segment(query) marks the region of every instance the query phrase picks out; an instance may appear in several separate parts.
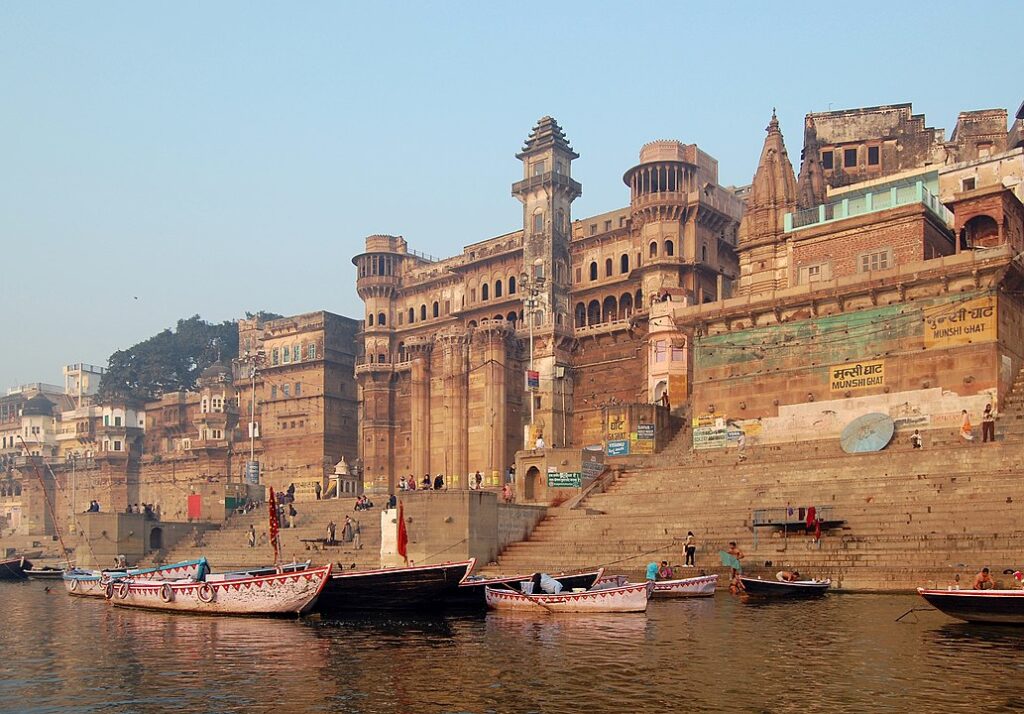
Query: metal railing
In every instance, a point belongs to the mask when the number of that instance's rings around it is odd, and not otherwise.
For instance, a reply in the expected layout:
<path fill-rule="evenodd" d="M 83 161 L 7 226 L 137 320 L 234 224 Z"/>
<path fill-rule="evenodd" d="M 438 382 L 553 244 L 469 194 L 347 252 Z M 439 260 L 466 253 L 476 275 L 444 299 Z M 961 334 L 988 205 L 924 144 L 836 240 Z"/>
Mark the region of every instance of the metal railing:
<path fill-rule="evenodd" d="M 785 214 L 784 221 L 784 229 L 787 233 L 804 228 L 912 204 L 919 203 L 923 204 L 947 225 L 952 225 L 953 215 L 934 194 L 929 191 L 922 180 L 910 184 L 888 187 L 878 191 L 871 191 L 859 194 L 836 201 Z"/>

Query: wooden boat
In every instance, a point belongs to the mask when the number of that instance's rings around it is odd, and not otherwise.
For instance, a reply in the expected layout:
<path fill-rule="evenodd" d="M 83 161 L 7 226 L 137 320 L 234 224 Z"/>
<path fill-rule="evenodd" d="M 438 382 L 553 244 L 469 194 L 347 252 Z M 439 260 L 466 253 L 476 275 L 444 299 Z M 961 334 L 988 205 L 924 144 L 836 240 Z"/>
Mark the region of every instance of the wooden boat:
<path fill-rule="evenodd" d="M 619 586 L 613 585 L 599 585 L 582 592 L 564 591 L 558 594 L 545 594 L 529 595 L 506 588 L 485 587 L 485 597 L 488 608 L 496 610 L 541 613 L 612 613 L 645 612 L 654 586 L 649 582 Z"/>
<path fill-rule="evenodd" d="M 209 565 L 206 557 L 149 568 L 105 571 L 73 569 L 62 574 L 65 587 L 69 595 L 81 597 L 104 597 L 107 583 L 130 577 L 144 577 L 151 580 L 171 580 L 187 578 L 201 581 L 209 571 Z"/>
<path fill-rule="evenodd" d="M 26 570 L 31 569 L 32 563 L 24 557 L 20 557 L 0 561 L 0 580 L 23 580 L 27 578 Z"/>
<path fill-rule="evenodd" d="M 652 597 L 661 598 L 708 597 L 714 596 L 718 578 L 717 574 L 682 579 L 658 581 L 654 582 Z"/>
<path fill-rule="evenodd" d="M 301 614 L 311 609 L 330 578 L 332 566 L 328 565 L 299 571 L 253 576 L 242 574 L 215 581 L 177 580 L 149 580 L 131 577 L 107 583 L 105 593 L 108 600 L 118 607 L 217 615 L 258 616 Z"/>
<path fill-rule="evenodd" d="M 955 590 L 918 588 L 917 592 L 931 605 L 947 615 L 967 622 L 1024 625 L 1024 590 Z"/>
<path fill-rule="evenodd" d="M 485 587 L 509 589 L 520 592 L 520 583 L 531 580 L 533 574 L 514 576 L 485 578 L 487 577 L 468 578 L 460 583 L 456 591 L 448 598 L 447 605 L 453 607 L 486 607 Z M 568 590 L 581 588 L 587 591 L 600 581 L 603 575 L 604 569 L 600 567 L 598 570 L 581 573 L 567 574 L 556 574 L 550 575 L 562 584 L 564 590 Z"/>
<path fill-rule="evenodd" d="M 787 598 L 810 597 L 823 595 L 829 588 L 831 583 L 829 579 L 819 581 L 815 580 L 784 581 L 772 580 L 766 580 L 745 576 L 740 576 L 740 580 L 743 584 L 746 593 L 751 596 Z"/>
<path fill-rule="evenodd" d="M 475 558 L 470 560 L 453 563 L 359 571 L 354 570 L 338 572 L 332 575 L 317 604 L 317 609 L 322 612 L 332 612 L 370 610 L 442 609 L 463 580 L 468 576 L 475 564 Z"/>
<path fill-rule="evenodd" d="M 62 579 L 65 571 L 65 569 L 48 566 L 49 567 L 37 568 L 33 568 L 26 571 L 26 574 L 29 578 L 34 579 L 57 580 Z"/>

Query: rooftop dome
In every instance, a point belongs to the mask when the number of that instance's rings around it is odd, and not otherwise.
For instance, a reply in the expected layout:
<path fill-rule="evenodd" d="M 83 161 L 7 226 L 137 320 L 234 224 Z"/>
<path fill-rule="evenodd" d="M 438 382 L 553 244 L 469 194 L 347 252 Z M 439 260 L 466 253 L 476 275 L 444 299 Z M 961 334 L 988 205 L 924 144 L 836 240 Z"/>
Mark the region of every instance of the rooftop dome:
<path fill-rule="evenodd" d="M 22 416 L 52 416 L 54 404 L 41 393 L 37 394 L 25 402 L 22 408 Z"/>
<path fill-rule="evenodd" d="M 203 370 L 200 376 L 200 380 L 207 382 L 229 381 L 231 377 L 231 371 L 228 367 L 218 360 Z"/>

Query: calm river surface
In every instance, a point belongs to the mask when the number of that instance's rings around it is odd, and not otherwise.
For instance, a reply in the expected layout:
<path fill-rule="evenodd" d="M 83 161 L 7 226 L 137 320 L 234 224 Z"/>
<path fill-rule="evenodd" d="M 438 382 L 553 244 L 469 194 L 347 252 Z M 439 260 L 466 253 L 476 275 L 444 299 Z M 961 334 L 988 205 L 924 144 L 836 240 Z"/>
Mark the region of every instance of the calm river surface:
<path fill-rule="evenodd" d="M 819 601 L 750 605 L 723 593 L 711 600 L 654 602 L 646 615 L 572 616 L 479 615 L 458 617 L 288 621 L 190 617 L 122 610 L 68 597 L 59 583 L 0 583 L 4 620 L 0 635 L 0 710 L 24 712 L 497 712 L 585 712 L 589 714 L 668 711 L 1024 711 L 1024 629 L 961 625 L 932 610 L 895 624 L 898 615 L 925 604 L 912 596 L 831 595 Z"/>

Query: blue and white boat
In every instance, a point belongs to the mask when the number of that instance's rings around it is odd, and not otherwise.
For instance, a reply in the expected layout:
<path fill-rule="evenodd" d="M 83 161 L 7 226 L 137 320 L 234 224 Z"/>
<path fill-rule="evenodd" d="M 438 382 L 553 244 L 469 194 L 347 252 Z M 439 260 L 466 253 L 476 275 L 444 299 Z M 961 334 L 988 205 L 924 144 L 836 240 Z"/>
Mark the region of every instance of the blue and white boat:
<path fill-rule="evenodd" d="M 104 597 L 108 588 L 113 582 L 127 578 L 142 576 L 148 580 L 178 580 L 182 579 L 203 580 L 209 572 L 209 565 L 206 557 L 148 568 L 136 568 L 121 570 L 95 570 L 73 569 L 65 572 L 63 576 L 64 585 L 70 595 L 81 597 Z"/>

